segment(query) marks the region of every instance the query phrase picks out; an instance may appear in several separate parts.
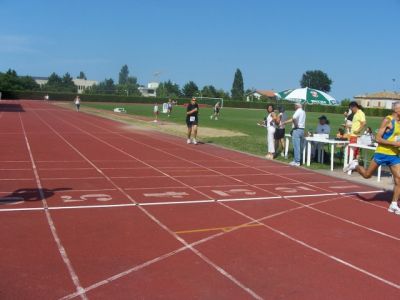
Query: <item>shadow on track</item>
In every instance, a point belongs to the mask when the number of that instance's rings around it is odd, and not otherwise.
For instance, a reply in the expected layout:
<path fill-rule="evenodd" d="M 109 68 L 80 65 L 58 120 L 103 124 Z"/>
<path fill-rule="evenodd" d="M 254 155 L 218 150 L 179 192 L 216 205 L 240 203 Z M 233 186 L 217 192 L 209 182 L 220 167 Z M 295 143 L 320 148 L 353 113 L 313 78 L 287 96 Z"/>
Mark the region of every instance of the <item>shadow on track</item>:
<path fill-rule="evenodd" d="M 385 202 L 390 203 L 392 198 L 393 192 L 391 191 L 385 191 L 380 193 L 374 194 L 359 194 L 355 195 L 361 200 L 366 201 L 381 201 Z"/>
<path fill-rule="evenodd" d="M 2 103 L 0 100 L 0 112 L 24 112 L 24 110 L 21 104 L 7 103 Z"/>
<path fill-rule="evenodd" d="M 8 195 L 2 196 L 0 196 L 0 205 L 13 204 L 17 204 L 23 202 L 37 201 L 41 201 L 42 200 L 41 196 L 41 192 L 43 192 L 44 199 L 46 199 L 54 195 L 54 193 L 58 191 L 62 191 L 71 190 L 71 188 L 62 188 L 50 189 L 42 188 L 44 189 L 30 188 L 24 188 L 16 190 Z"/>

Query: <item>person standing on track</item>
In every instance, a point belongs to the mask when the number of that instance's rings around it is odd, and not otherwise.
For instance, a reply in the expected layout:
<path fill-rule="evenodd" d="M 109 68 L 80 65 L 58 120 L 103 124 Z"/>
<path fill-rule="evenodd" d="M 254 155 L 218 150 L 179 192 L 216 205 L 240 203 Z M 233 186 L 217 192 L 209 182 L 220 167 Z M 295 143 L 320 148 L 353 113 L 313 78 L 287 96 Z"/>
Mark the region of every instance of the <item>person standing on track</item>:
<path fill-rule="evenodd" d="M 79 96 L 76 96 L 75 100 L 74 101 L 76 108 L 76 109 L 79 113 L 81 101 Z"/>
<path fill-rule="evenodd" d="M 187 137 L 187 144 L 197 144 L 197 139 L 196 141 L 197 136 L 198 120 L 199 107 L 196 98 L 192 97 L 191 101 L 187 106 L 186 119 L 186 123 L 188 128 Z"/>
<path fill-rule="evenodd" d="M 292 117 L 292 118 L 282 123 L 285 124 L 292 123 L 292 133 L 291 131 L 294 154 L 294 160 L 289 164 L 295 166 L 300 166 L 301 160 L 301 155 L 303 151 L 304 143 L 304 133 L 306 118 L 306 114 L 302 107 L 302 103 L 295 103 L 295 112 Z"/>
<path fill-rule="evenodd" d="M 344 172 L 355 170 L 363 177 L 367 179 L 372 177 L 376 170 L 382 165 L 390 166 L 389 167 L 393 176 L 394 185 L 392 201 L 387 211 L 400 215 L 400 209 L 398 205 L 398 199 L 400 195 L 400 148 L 400 101 L 393 103 L 393 114 L 386 117 L 383 120 L 376 136 L 376 141 L 378 144 L 368 169 L 366 169 L 358 164 L 358 160 L 351 161 L 347 166 L 343 168 Z"/>

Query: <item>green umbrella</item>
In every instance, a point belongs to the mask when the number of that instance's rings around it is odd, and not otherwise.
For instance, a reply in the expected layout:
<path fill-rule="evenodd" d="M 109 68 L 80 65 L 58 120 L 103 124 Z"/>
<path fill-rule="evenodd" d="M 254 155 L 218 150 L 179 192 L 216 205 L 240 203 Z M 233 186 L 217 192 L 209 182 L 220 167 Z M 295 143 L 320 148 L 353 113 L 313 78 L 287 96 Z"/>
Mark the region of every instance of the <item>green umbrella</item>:
<path fill-rule="evenodd" d="M 324 92 L 306 87 L 307 88 L 291 89 L 285 90 L 276 94 L 280 99 L 296 102 L 304 103 L 309 104 L 336 105 L 337 104 L 336 100 L 331 96 Z"/>

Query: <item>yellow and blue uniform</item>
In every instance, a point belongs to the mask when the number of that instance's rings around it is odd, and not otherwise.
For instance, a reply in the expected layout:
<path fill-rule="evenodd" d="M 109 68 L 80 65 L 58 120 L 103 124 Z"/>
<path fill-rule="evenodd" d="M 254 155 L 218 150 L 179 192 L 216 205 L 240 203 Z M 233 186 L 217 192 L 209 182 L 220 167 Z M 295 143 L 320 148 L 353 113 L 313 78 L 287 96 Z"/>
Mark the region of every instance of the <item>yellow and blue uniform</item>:
<path fill-rule="evenodd" d="M 400 151 L 398 147 L 390 145 L 379 144 L 377 148 L 373 157 L 374 161 L 379 165 L 383 165 L 392 166 L 400 163 L 400 159 L 399 155 Z M 386 117 L 386 119 L 390 120 L 391 124 L 391 128 L 383 134 L 382 138 L 388 141 L 399 141 L 400 137 L 400 125 L 392 115 Z"/>

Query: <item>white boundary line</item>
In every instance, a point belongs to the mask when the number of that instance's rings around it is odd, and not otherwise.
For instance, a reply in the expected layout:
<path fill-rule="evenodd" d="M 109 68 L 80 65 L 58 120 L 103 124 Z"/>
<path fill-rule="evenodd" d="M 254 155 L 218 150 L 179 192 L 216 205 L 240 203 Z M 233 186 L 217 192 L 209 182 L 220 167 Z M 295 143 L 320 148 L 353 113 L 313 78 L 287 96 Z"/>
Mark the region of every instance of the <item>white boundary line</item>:
<path fill-rule="evenodd" d="M 303 242 L 295 239 L 294 238 L 290 236 L 271 227 L 270 228 L 270 229 L 286 237 L 311 249 L 312 249 L 317 252 L 332 258 L 342 263 L 349 266 L 353 266 L 353 265 L 350 264 L 337 258 L 335 259 L 335 257 L 328 254 Z M 365 271 L 365 274 L 367 274 L 379 280 L 382 280 L 382 278 L 378 277 L 375 275 L 364 270 L 358 268 L 354 266 L 354 267 L 356 269 L 360 271 Z M 219 203 L 222 205 L 231 209 L 233 209 L 223 203 Z M 253 218 L 251 218 L 242 213 L 237 211 L 237 213 L 241 214 L 251 219 Z M 390 281 L 386 281 L 383 279 L 384 282 L 389 284 L 391 283 Z M 397 288 L 399 288 L 399 286 L 395 284 L 393 285 Z M 267 226 L 264 224 L 262 224 L 268 228 L 270 226 Z"/>
<path fill-rule="evenodd" d="M 85 300 L 87 299 L 86 295 L 83 291 L 83 287 L 81 285 L 78 277 L 67 254 L 66 250 L 62 244 L 58 234 L 53 220 L 48 210 L 45 209 L 45 213 L 47 220 L 49 226 L 55 242 L 57 245 L 60 254 L 69 272 L 71 278 L 76 288 L 77 292 L 81 292 L 80 297 Z M 31 160 L 32 168 L 36 179 L 36 183 L 39 190 L 39 194 L 44 207 L 47 208 L 47 204 L 45 196 L 43 192 L 43 188 L 40 180 L 30 145 L 21 115 L 19 112 L 19 117 L 24 136 L 27 149 L 29 153 L 29 156 Z"/>
<path fill-rule="evenodd" d="M 227 272 L 222 268 L 216 264 L 198 250 L 190 245 L 183 239 L 170 229 L 153 215 L 144 208 L 140 206 L 138 206 L 140 210 L 144 213 L 157 224 L 171 235 L 177 240 L 187 247 L 195 254 L 205 262 L 231 281 L 246 292 L 251 296 L 256 299 L 263 299 L 258 295 L 252 290 L 243 284 L 233 276 Z M 58 136 L 75 151 L 83 158 L 95 168 L 111 183 L 118 189 L 126 195 L 132 202 L 132 203 L 136 203 L 133 198 L 117 185 L 106 175 L 91 161 L 75 147 L 64 138 L 61 134 L 56 131 L 46 122 L 42 118 L 38 116 L 38 118 L 52 130 Z M 112 146 L 112 145 L 98 138 L 74 125 L 69 125 L 79 129 L 87 135 L 93 137 L 107 145 Z M 123 150 L 118 149 L 119 151 Z"/>

